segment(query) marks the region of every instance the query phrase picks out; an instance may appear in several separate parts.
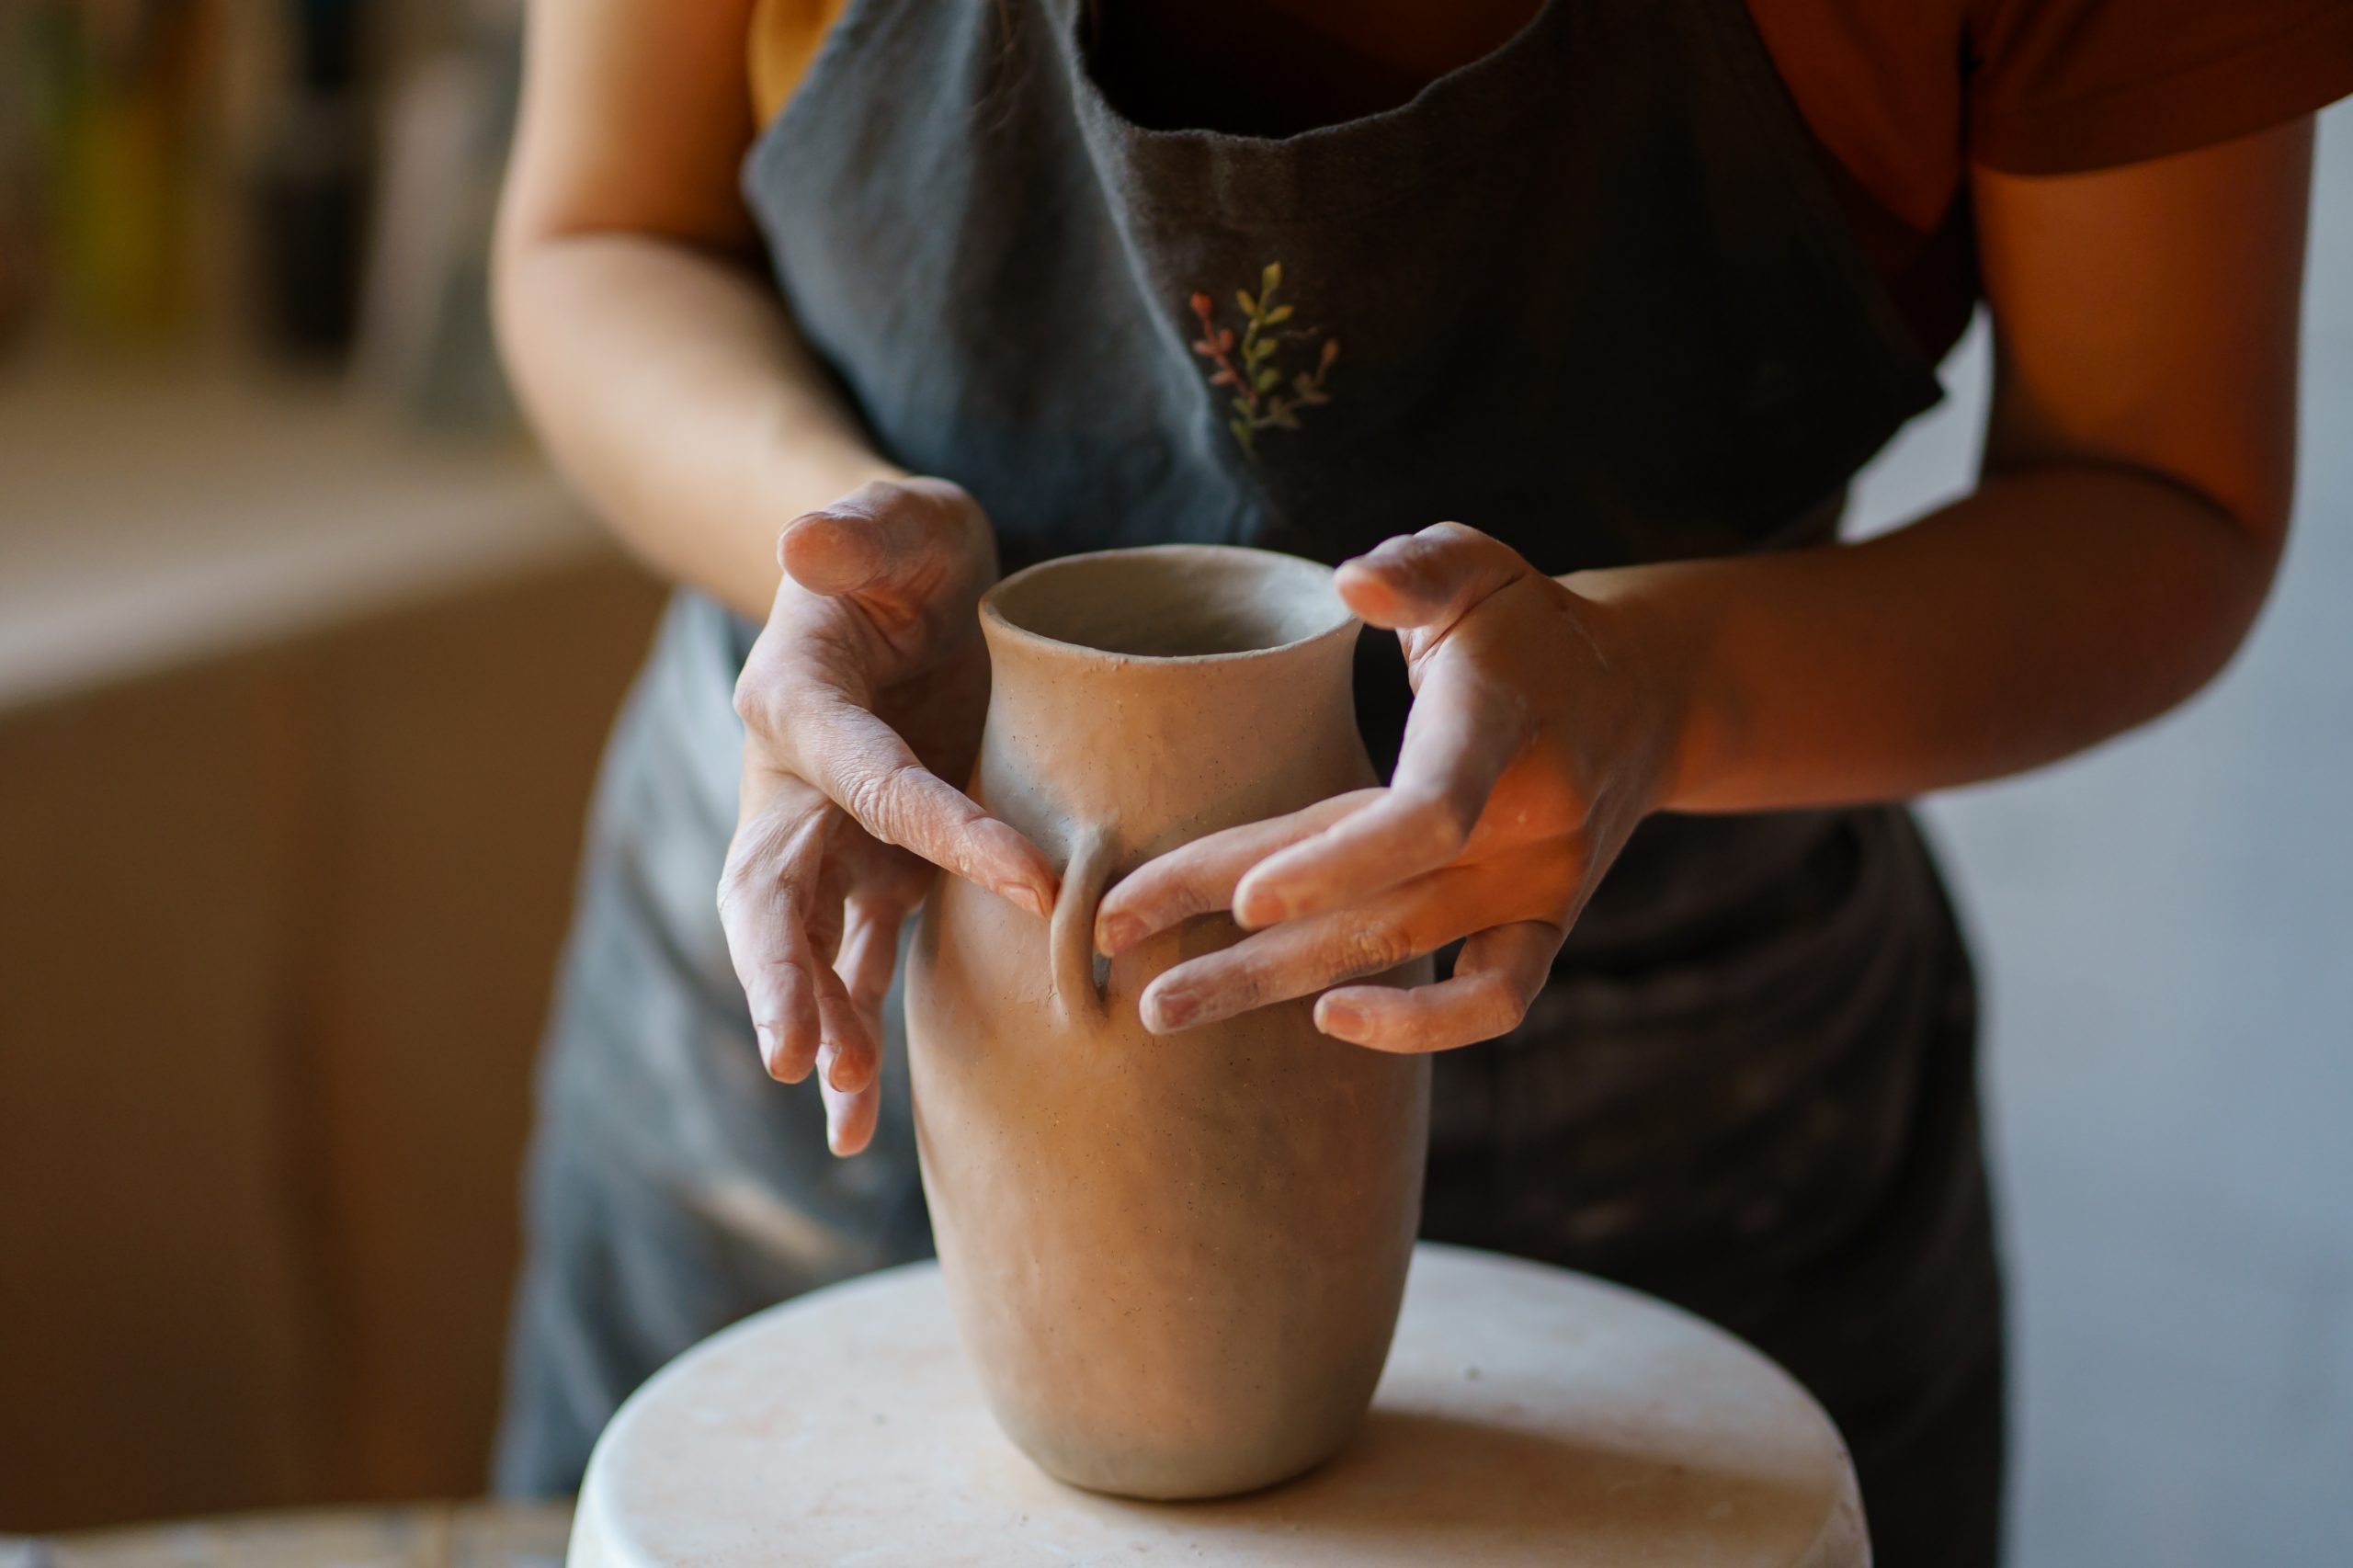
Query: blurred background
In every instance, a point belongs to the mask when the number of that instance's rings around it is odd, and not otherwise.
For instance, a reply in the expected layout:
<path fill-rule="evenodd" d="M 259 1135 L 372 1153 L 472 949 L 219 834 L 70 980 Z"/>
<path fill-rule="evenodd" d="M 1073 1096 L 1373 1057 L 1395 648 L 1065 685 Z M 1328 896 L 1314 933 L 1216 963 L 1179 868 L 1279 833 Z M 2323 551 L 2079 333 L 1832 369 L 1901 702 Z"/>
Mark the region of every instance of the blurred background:
<path fill-rule="evenodd" d="M 484 1489 L 533 1061 L 596 756 L 660 599 L 530 455 L 497 378 L 484 309 L 485 248 L 515 90 L 517 0 L 0 0 L 0 1534 L 316 1501 L 475 1495 Z"/>
<path fill-rule="evenodd" d="M 482 1490 L 497 1382 L 531 1066 L 596 755 L 659 601 L 530 455 L 497 378 L 483 309 L 483 254 L 514 87 L 514 0 L 0 0 L 0 1535 L 300 1504 L 471 1495 Z M 2027 1568 L 2353 1562 L 2353 110 L 2325 118 L 2310 266 L 2302 502 L 2283 581 L 2248 651 L 2186 712 L 2065 767 L 1929 804 L 1980 947 L 1991 1006 L 1986 1064 L 2017 1328 L 2014 1562 Z M 1949 400 L 1875 464 L 1858 493 L 1862 527 L 1899 520 L 1966 483 L 1984 404 L 1983 325 L 1945 368 Z"/>

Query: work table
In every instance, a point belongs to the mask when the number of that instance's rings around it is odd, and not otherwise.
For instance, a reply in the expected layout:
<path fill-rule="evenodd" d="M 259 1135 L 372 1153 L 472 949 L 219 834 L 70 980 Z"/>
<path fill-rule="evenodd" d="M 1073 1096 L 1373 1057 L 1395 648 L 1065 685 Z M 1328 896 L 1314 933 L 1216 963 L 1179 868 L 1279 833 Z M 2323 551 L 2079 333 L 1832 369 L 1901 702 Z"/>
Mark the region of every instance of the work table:
<path fill-rule="evenodd" d="M 254 365 L 221 354 L 193 354 L 159 361 L 40 354 L 0 371 L 0 710 L 302 632 L 466 585 L 609 552 L 601 533 L 517 436 L 422 430 L 333 381 Z"/>

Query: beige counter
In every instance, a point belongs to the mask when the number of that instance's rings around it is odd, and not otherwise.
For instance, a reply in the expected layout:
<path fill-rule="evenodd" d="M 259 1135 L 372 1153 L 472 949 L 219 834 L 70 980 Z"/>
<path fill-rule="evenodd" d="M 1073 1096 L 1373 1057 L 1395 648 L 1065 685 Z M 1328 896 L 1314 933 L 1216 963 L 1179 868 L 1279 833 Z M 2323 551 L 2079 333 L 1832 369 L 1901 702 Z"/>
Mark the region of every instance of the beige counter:
<path fill-rule="evenodd" d="M 0 1532 L 306 1502 L 470 1494 L 482 1490 L 516 1226 L 515 1184 L 529 1080 L 595 758 L 659 600 L 522 449 L 411 434 L 321 388 L 199 368 L 164 371 L 19 368 L 0 393 Z"/>

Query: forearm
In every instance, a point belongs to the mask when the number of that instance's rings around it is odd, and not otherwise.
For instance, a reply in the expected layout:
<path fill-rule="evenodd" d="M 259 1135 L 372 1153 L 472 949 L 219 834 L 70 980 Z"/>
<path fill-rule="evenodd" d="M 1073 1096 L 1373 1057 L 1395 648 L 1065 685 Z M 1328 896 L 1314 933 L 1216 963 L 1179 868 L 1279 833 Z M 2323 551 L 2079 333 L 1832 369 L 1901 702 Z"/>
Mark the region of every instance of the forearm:
<path fill-rule="evenodd" d="M 868 483 L 900 472 L 874 453 L 764 282 L 733 262 L 670 240 L 621 233 L 589 233 L 517 239 L 501 244 L 496 291 L 499 333 L 506 361 L 535 427 L 565 476 L 636 553 L 661 574 L 699 587 L 755 619 L 767 614 L 779 579 L 776 539 L 786 521 Z"/>
<path fill-rule="evenodd" d="M 1900 798 L 2018 771 L 2077 751 L 2165 710 L 2198 688 L 2227 662 L 2258 610 L 2277 561 L 2277 534 L 2236 522 L 2213 502 L 2147 472 L 2091 465 L 2052 465 L 1991 475 L 1974 494 L 1903 529 L 1862 543 L 1759 557 L 1677 563 L 1577 574 L 1568 585 L 1615 608 L 1665 689 L 1683 694 L 1665 809 L 1734 812 Z"/>

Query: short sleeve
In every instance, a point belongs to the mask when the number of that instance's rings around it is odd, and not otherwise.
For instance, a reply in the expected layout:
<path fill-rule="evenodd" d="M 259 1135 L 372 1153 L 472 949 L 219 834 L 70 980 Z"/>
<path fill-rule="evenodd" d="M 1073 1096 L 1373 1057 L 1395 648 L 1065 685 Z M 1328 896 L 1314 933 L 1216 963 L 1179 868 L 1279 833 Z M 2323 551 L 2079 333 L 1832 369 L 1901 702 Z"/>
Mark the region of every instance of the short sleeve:
<path fill-rule="evenodd" d="M 2353 90 L 2353 0 L 1974 0 L 1970 11 L 1967 68 L 1970 156 L 1990 168 L 2019 175 L 2059 174 L 2117 166 L 2222 142 L 2312 113 Z"/>
<path fill-rule="evenodd" d="M 756 0 L 747 38 L 747 63 L 756 122 L 763 126 L 775 118 L 808 73 L 825 37 L 842 12 L 847 0 Z"/>

